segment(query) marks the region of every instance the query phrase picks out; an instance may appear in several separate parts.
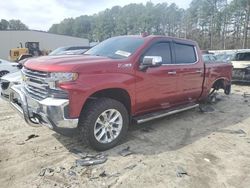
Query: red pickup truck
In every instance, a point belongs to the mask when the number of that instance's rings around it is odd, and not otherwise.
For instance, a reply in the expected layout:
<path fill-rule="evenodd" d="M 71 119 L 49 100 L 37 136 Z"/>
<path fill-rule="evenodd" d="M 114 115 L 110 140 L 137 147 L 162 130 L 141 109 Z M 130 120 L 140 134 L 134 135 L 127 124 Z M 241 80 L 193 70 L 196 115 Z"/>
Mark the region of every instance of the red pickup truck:
<path fill-rule="evenodd" d="M 111 38 L 88 50 L 84 55 L 47 57 L 46 56 L 28 60 L 22 69 L 23 83 L 12 87 L 10 94 L 10 103 L 22 116 L 29 125 L 36 126 L 45 125 L 52 129 L 63 128 L 79 128 L 83 140 L 89 145 L 98 150 L 105 150 L 115 146 L 125 137 L 129 125 L 132 120 L 140 123 L 197 107 L 200 101 L 207 98 L 211 90 L 223 89 L 226 95 L 230 93 L 231 85 L 232 65 L 228 63 L 217 63 L 205 64 L 202 59 L 202 55 L 196 42 L 189 40 L 160 36 L 151 36 L 123 36 Z"/>

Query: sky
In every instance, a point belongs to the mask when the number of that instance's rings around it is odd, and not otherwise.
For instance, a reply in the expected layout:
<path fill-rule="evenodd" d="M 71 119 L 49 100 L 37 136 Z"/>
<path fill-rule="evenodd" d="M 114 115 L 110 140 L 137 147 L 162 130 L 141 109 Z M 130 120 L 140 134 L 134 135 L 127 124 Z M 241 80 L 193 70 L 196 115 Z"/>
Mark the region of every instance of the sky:
<path fill-rule="evenodd" d="M 50 28 L 52 24 L 61 22 L 65 18 L 73 18 L 77 17 L 81 15 L 91 15 L 99 12 L 107 8 L 111 8 L 116 5 L 123 6 L 132 3 L 144 3 L 147 1 L 139 0 L 79 0 L 18 0 L 0 0 L 0 19 L 4 19 L 8 20 L 13 19 L 18 19 L 20 20 L 29 27 L 29 29 L 46 31 Z M 189 4 L 192 0 L 151 0 L 151 2 L 155 4 L 158 3 L 167 2 L 168 4 L 175 3 L 181 8 L 188 8 Z"/>

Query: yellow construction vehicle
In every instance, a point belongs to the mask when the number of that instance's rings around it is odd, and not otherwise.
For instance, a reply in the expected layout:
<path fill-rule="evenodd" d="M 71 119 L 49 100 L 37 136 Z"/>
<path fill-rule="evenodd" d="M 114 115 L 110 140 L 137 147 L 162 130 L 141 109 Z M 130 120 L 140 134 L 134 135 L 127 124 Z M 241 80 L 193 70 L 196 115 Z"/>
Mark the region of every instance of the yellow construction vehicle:
<path fill-rule="evenodd" d="M 16 62 L 29 57 L 38 56 L 42 55 L 42 53 L 39 47 L 39 42 L 26 42 L 24 48 L 21 42 L 20 45 L 20 47 L 11 49 L 9 55 L 9 59 L 10 61 L 14 61 Z"/>

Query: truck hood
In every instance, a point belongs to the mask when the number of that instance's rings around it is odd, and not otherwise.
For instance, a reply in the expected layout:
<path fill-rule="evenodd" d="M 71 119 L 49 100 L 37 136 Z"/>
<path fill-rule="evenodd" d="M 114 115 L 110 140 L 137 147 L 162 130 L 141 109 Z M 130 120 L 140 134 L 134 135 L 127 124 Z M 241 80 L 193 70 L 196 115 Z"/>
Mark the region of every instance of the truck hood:
<path fill-rule="evenodd" d="M 28 60 L 24 65 L 26 68 L 39 71 L 50 72 L 77 72 L 82 69 L 80 68 L 83 67 L 92 66 L 97 64 L 101 66 L 111 62 L 117 62 L 117 60 L 112 59 L 105 57 L 98 56 L 82 55 L 64 55 L 62 56 L 44 56 Z"/>
<path fill-rule="evenodd" d="M 236 69 L 243 69 L 249 67 L 250 67 L 250 61 L 232 61 L 233 67 Z"/>

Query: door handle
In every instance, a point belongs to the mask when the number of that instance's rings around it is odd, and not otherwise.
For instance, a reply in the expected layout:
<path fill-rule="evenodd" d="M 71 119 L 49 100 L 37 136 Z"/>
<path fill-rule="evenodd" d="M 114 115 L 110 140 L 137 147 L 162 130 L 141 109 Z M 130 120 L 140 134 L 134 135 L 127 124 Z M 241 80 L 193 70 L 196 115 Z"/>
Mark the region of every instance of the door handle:
<path fill-rule="evenodd" d="M 202 73 L 204 71 L 200 70 L 196 70 L 196 73 Z"/>
<path fill-rule="evenodd" d="M 169 71 L 168 74 L 171 75 L 176 75 L 177 74 L 176 71 Z"/>

